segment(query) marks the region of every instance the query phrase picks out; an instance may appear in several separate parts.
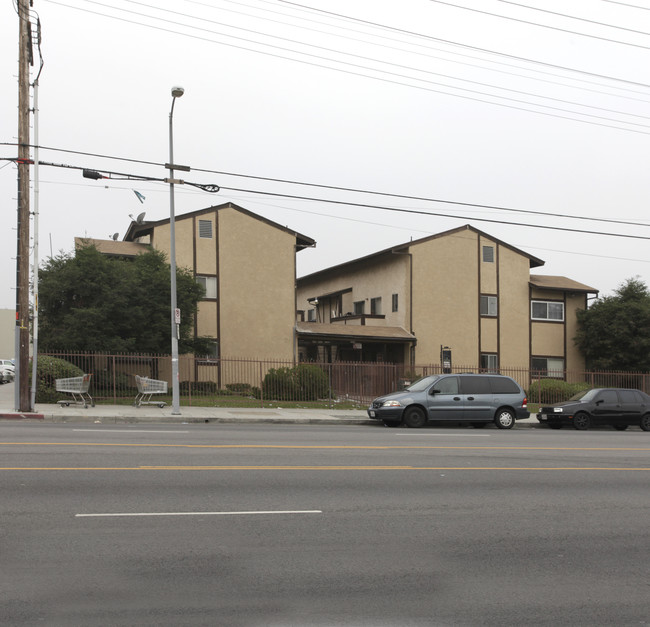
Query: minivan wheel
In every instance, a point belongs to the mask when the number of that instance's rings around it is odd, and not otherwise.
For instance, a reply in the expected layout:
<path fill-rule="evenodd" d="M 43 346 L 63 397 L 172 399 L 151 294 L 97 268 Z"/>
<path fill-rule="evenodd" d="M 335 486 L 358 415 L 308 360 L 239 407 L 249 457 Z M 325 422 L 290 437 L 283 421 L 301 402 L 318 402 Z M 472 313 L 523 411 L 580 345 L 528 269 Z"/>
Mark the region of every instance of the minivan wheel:
<path fill-rule="evenodd" d="M 423 427 L 426 423 L 426 416 L 421 408 L 417 407 L 411 407 L 406 410 L 404 417 L 404 422 L 408 428 L 419 428 Z"/>
<path fill-rule="evenodd" d="M 641 418 L 640 425 L 641 429 L 645 431 L 650 431 L 650 414 L 646 414 Z"/>
<path fill-rule="evenodd" d="M 497 427 L 501 429 L 511 429 L 515 423 L 515 419 L 514 415 L 511 410 L 505 409 L 500 409 L 497 413 L 494 421 Z"/>
<path fill-rule="evenodd" d="M 580 430 L 588 430 L 591 425 L 591 418 L 587 413 L 581 412 L 575 415 L 573 419 L 573 425 L 575 429 Z"/>

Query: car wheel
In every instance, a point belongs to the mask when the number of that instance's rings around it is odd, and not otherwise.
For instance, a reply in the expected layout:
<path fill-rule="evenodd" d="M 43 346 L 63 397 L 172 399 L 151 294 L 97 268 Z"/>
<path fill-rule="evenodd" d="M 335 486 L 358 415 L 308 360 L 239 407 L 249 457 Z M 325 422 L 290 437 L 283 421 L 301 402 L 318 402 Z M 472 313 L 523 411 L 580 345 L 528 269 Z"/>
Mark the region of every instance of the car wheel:
<path fill-rule="evenodd" d="M 588 413 L 580 412 L 575 415 L 573 419 L 573 425 L 575 429 L 580 430 L 588 430 L 591 425 L 591 418 Z"/>
<path fill-rule="evenodd" d="M 394 428 L 401 426 L 401 421 L 385 420 L 384 419 L 383 423 L 385 427 Z"/>
<path fill-rule="evenodd" d="M 500 409 L 497 413 L 495 417 L 494 421 L 497 427 L 501 429 L 511 429 L 515 423 L 515 419 L 514 415 L 511 410 L 507 409 Z"/>
<path fill-rule="evenodd" d="M 562 428 L 562 424 L 560 423 L 548 423 L 549 428 L 553 429 L 558 430 Z"/>
<path fill-rule="evenodd" d="M 623 431 L 627 429 L 628 427 L 628 425 L 614 425 L 614 428 L 618 431 Z"/>
<path fill-rule="evenodd" d="M 641 418 L 640 425 L 641 429 L 645 431 L 650 431 L 650 414 L 646 414 Z"/>
<path fill-rule="evenodd" d="M 404 423 L 410 428 L 419 428 L 423 427 L 426 423 L 426 416 L 424 412 L 421 408 L 417 407 L 411 407 L 406 410 L 404 417 Z"/>

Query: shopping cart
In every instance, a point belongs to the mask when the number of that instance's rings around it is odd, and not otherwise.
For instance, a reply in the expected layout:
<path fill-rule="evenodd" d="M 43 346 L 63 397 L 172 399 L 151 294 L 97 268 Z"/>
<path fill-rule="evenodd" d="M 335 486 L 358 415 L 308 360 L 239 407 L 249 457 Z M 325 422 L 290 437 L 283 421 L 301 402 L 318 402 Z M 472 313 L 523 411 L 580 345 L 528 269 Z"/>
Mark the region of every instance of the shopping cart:
<path fill-rule="evenodd" d="M 153 394 L 167 394 L 168 385 L 167 381 L 157 380 L 135 375 L 135 378 L 138 390 L 134 403 L 135 406 L 148 405 L 157 405 L 161 408 L 165 406 L 167 402 L 161 401 L 150 401 Z"/>
<path fill-rule="evenodd" d="M 87 408 L 89 403 L 94 408 L 95 402 L 88 392 L 92 376 L 92 374 L 84 374 L 83 376 L 67 378 L 56 379 L 56 391 L 66 393 L 72 395 L 72 400 L 67 399 L 56 401 L 61 405 L 70 406 L 70 404 L 83 405 L 84 408 Z"/>

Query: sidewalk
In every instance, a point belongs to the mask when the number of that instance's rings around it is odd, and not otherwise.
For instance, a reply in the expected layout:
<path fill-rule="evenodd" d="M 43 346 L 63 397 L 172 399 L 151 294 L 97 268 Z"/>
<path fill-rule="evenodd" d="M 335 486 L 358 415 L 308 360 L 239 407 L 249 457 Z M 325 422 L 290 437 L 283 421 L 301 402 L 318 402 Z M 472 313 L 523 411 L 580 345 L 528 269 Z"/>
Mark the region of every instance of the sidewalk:
<path fill-rule="evenodd" d="M 13 420 L 61 423 L 86 423 L 109 424 L 142 423 L 241 423 L 328 424 L 351 424 L 381 426 L 379 422 L 368 418 L 366 410 L 341 409 L 281 408 L 240 408 L 196 407 L 180 406 L 180 415 L 172 415 L 171 405 L 160 408 L 154 405 L 137 407 L 130 405 L 101 405 L 85 408 L 72 405 L 67 407 L 56 404 L 37 404 L 35 413 L 19 413 L 14 410 L 14 383 L 0 385 L 0 420 Z M 514 428 L 539 426 L 538 422 L 534 415 L 526 420 L 518 420 Z"/>

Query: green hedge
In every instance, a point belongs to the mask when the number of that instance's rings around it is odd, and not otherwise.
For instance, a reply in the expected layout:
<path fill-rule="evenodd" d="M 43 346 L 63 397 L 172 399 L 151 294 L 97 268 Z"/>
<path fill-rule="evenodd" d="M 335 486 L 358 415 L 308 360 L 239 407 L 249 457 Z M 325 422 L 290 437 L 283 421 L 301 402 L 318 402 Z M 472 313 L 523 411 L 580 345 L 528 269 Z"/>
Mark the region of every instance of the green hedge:
<path fill-rule="evenodd" d="M 179 384 L 179 392 L 186 395 L 190 393 L 190 389 L 192 394 L 216 395 L 217 391 L 217 384 L 212 381 L 181 381 Z"/>
<path fill-rule="evenodd" d="M 576 383 L 567 383 L 566 381 L 555 379 L 542 379 L 532 383 L 527 392 L 528 403 L 535 403 L 550 404 L 565 401 L 577 393 L 584 390 L 590 389 L 590 385 L 584 382 Z"/>
<path fill-rule="evenodd" d="M 39 356 L 37 360 L 37 380 L 38 382 L 35 399 L 36 403 L 43 403 L 52 404 L 66 397 L 72 398 L 64 393 L 56 392 L 56 379 L 75 377 L 81 376 L 85 373 L 79 368 L 73 364 L 65 360 L 48 356 Z"/>
<path fill-rule="evenodd" d="M 318 366 L 300 365 L 292 368 L 287 367 L 269 370 L 263 382 L 262 391 L 265 400 L 288 401 L 314 401 L 320 399 L 327 398 L 329 394 L 329 383 L 327 374 Z"/>

